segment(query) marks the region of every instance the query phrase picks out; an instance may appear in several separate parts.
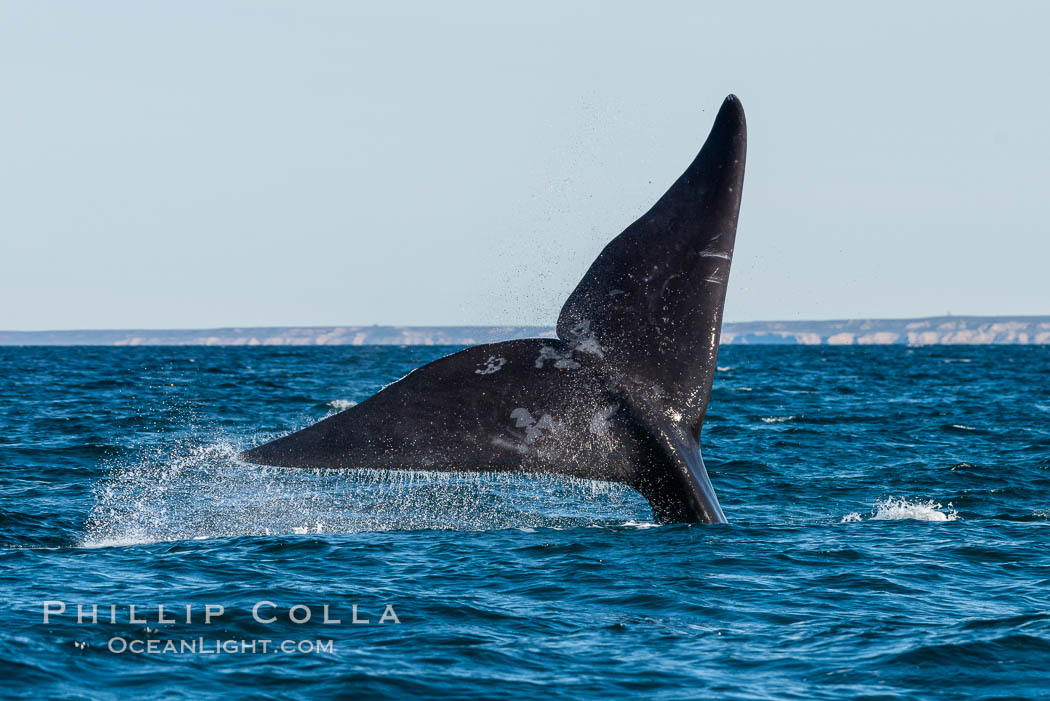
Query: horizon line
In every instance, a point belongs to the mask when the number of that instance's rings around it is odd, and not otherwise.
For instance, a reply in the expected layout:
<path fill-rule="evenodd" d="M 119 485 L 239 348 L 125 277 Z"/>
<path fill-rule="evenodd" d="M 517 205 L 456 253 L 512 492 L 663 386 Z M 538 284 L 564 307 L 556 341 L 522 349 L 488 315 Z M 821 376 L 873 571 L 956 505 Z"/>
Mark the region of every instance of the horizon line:
<path fill-rule="evenodd" d="M 446 328 L 483 329 L 554 329 L 557 323 L 543 324 L 517 323 L 441 323 L 419 324 L 391 323 L 329 323 L 325 324 L 248 324 L 213 326 L 168 326 L 80 327 L 29 329 L 0 329 L 0 333 L 11 334 L 152 331 L 199 331 L 253 329 L 401 328 L 417 329 Z M 723 320 L 723 325 L 759 324 L 795 324 L 878 321 L 908 322 L 939 319 L 1026 320 L 1050 320 L 1050 314 L 962 314 L 946 313 L 936 315 L 897 317 L 846 317 L 791 319 L 764 319 L 740 321 Z"/>

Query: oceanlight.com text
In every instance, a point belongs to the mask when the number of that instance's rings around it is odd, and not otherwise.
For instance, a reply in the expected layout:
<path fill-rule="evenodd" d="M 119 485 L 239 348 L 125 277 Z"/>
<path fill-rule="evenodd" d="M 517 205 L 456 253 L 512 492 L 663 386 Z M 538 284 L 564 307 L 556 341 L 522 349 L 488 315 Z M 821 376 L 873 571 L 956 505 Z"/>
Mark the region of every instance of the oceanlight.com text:
<path fill-rule="evenodd" d="M 166 654 L 220 655 L 253 654 L 334 654 L 334 640 L 294 640 L 288 639 L 282 640 L 260 639 L 251 640 L 194 638 L 190 639 L 152 639 L 146 640 L 125 638 L 117 636 L 109 639 L 107 646 L 108 651 L 115 654 L 159 655 Z"/>

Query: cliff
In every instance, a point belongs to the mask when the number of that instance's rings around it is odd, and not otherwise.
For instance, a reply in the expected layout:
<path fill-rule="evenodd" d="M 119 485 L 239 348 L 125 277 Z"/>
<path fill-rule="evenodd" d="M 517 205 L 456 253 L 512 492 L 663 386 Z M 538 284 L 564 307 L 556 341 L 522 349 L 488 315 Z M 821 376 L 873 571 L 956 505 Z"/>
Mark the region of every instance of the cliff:
<path fill-rule="evenodd" d="M 553 328 L 532 326 L 340 326 L 336 327 L 265 327 L 194 330 L 80 330 L 58 331 L 0 331 L 0 345 L 97 345 L 116 346 L 161 345 L 467 345 L 530 337 L 554 337 Z M 912 319 L 887 319 L 759 322 L 728 322 L 723 327 L 722 344 L 766 344 L 843 345 L 900 344 L 923 345 L 948 344 L 1050 344 L 1050 316 L 1026 317 L 982 317 L 949 316 Z"/>

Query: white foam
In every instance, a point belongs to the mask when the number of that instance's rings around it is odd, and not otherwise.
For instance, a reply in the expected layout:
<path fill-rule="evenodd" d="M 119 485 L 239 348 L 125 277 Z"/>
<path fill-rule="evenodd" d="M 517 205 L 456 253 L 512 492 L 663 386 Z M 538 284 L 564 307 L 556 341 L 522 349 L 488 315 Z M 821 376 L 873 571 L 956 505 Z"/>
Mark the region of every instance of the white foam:
<path fill-rule="evenodd" d="M 769 424 L 783 423 L 785 422 L 792 421 L 798 417 L 795 415 L 784 416 L 764 417 L 760 420 L 764 423 Z"/>
<path fill-rule="evenodd" d="M 623 523 L 622 526 L 627 527 L 631 527 L 641 529 L 657 528 L 661 526 L 661 524 L 655 522 L 631 520 Z"/>
<path fill-rule="evenodd" d="M 328 402 L 328 405 L 338 411 L 343 411 L 357 405 L 356 401 L 341 399 L 336 399 Z"/>
<path fill-rule="evenodd" d="M 90 538 L 85 536 L 79 544 L 78 542 L 79 547 L 92 549 L 96 548 L 119 547 L 124 547 L 145 544 L 155 542 L 158 540 L 143 534 L 128 533 L 123 535 L 112 537 Z M 196 539 L 205 539 L 205 537 L 195 538 Z"/>
<path fill-rule="evenodd" d="M 886 499 L 878 501 L 873 505 L 873 514 L 869 520 L 916 520 L 934 522 L 956 521 L 958 514 L 950 502 L 946 511 L 942 511 L 943 506 L 933 500 L 918 500 L 910 501 L 905 497 L 887 497 Z"/>
<path fill-rule="evenodd" d="M 958 520 L 958 514 L 951 502 L 945 507 L 933 500 L 924 500 L 918 499 L 910 500 L 906 497 L 888 497 L 874 503 L 870 516 L 866 518 L 857 512 L 851 512 L 846 514 L 841 518 L 840 523 L 852 523 L 866 521 L 914 520 L 932 522 L 946 522 Z"/>

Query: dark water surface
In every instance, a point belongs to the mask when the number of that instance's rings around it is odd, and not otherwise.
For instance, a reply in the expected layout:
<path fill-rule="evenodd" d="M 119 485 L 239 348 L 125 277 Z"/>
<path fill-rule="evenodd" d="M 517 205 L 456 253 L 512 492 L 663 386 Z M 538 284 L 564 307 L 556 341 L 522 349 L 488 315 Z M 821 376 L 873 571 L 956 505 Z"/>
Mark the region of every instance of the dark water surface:
<path fill-rule="evenodd" d="M 729 526 L 656 526 L 643 499 L 624 487 L 563 479 L 497 476 L 311 472 L 260 468 L 237 462 L 238 451 L 358 401 L 449 348 L 0 348 L 0 596 L 0 694 L 15 697 L 401 696 L 615 698 L 981 698 L 1050 696 L 1050 347 L 729 347 L 724 348 L 703 441 L 705 459 L 729 521 Z M 98 605 L 98 623 L 76 621 L 76 605 Z M 227 640 L 257 642 L 249 651 L 213 651 Z M 67 609 L 43 624 L 44 601 L 62 601 Z M 292 605 L 310 607 L 310 622 L 289 622 Z M 153 640 L 156 652 L 110 651 Z M 207 605 L 225 608 L 206 625 Z M 322 623 L 324 604 L 341 624 Z M 289 639 L 294 651 L 273 650 Z"/>

